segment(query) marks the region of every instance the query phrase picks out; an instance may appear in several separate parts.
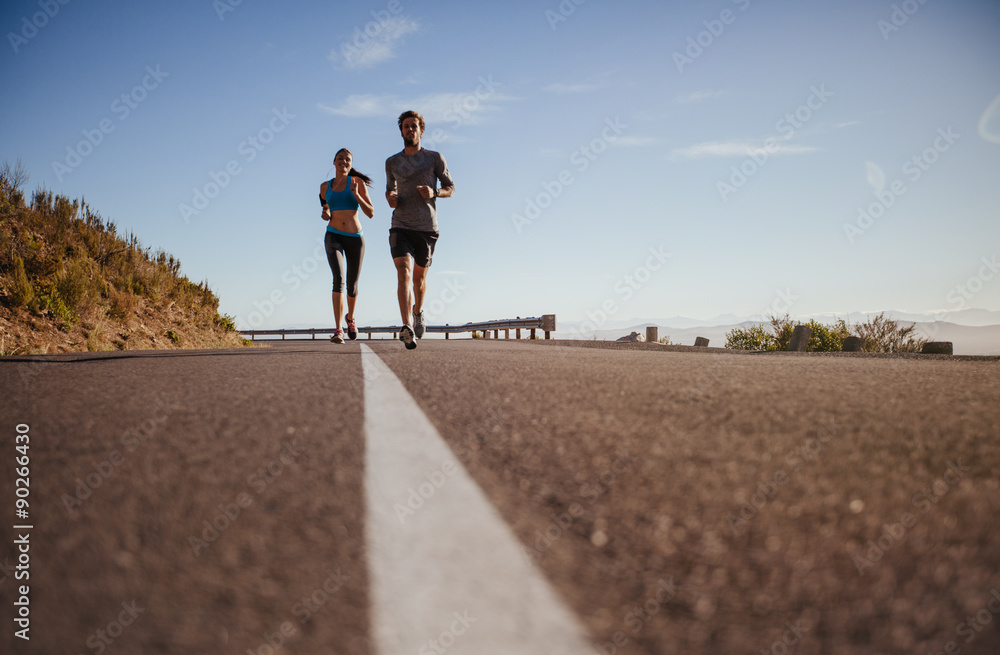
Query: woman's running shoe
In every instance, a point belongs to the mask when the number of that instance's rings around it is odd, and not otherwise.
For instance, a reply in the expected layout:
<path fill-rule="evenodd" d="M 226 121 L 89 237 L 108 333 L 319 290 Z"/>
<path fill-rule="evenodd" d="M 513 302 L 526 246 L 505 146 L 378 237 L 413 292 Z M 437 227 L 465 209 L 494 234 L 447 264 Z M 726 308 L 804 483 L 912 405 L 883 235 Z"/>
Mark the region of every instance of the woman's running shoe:
<path fill-rule="evenodd" d="M 334 343 L 341 344 L 345 343 L 343 335 L 343 331 L 339 329 L 336 329 L 330 339 Z"/>
<path fill-rule="evenodd" d="M 350 340 L 355 340 L 357 337 L 357 330 L 355 322 L 353 319 L 347 319 L 347 335 Z"/>

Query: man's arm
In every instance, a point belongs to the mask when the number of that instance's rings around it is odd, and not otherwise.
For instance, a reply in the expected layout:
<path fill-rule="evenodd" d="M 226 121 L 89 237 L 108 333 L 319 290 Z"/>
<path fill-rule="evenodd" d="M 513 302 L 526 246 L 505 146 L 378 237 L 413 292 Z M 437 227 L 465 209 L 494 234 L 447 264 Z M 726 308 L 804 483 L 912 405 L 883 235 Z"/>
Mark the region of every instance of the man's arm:
<path fill-rule="evenodd" d="M 438 153 L 438 160 L 435 165 L 435 174 L 440 183 L 440 188 L 437 195 L 441 198 L 448 198 L 453 196 L 455 189 L 454 183 L 449 171 L 444 157 Z"/>
<path fill-rule="evenodd" d="M 386 189 L 385 196 L 390 208 L 396 209 L 398 200 L 397 185 L 390 166 L 390 159 L 386 159 Z"/>

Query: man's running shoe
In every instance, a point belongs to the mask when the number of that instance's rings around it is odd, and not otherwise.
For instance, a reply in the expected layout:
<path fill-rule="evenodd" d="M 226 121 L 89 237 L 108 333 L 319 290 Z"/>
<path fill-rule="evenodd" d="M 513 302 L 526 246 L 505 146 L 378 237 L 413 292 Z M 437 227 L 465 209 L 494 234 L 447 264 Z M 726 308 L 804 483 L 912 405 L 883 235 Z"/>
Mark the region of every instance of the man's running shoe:
<path fill-rule="evenodd" d="M 353 319 L 347 319 L 347 334 L 350 340 L 355 340 L 357 337 L 357 330 L 355 322 Z"/>
<path fill-rule="evenodd" d="M 345 343 L 343 335 L 343 331 L 339 329 L 336 329 L 330 339 L 334 343 L 341 344 Z"/>
<path fill-rule="evenodd" d="M 414 349 L 417 345 L 414 337 L 414 333 L 409 325 L 403 325 L 400 331 L 399 339 L 402 341 L 407 349 Z"/>
<path fill-rule="evenodd" d="M 425 332 L 425 325 L 424 312 L 422 311 L 419 313 L 414 313 L 414 333 L 416 338 L 422 338 Z"/>

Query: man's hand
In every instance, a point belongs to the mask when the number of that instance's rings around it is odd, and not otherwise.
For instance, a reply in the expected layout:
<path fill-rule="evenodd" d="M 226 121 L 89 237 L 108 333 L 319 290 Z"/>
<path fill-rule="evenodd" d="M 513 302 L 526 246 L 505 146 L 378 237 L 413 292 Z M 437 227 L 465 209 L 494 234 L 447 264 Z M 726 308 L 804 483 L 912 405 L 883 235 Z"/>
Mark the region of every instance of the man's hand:
<path fill-rule="evenodd" d="M 433 187 L 425 185 L 421 185 L 416 187 L 417 190 L 424 199 L 429 199 L 435 196 L 434 189 Z"/>
<path fill-rule="evenodd" d="M 386 197 L 387 201 L 390 207 L 391 208 L 396 209 L 398 200 L 398 195 L 396 191 L 386 193 Z"/>

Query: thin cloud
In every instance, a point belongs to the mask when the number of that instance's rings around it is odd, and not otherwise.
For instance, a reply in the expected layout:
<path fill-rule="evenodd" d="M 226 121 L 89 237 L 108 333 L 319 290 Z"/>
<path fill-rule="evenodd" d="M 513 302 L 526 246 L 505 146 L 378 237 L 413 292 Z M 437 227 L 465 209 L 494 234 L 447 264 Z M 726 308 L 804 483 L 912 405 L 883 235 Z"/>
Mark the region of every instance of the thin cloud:
<path fill-rule="evenodd" d="M 549 84 L 541 89 L 545 91 L 558 94 L 574 94 L 592 92 L 600 89 L 602 85 L 593 83 L 585 83 L 569 84 L 560 82 Z"/>
<path fill-rule="evenodd" d="M 339 68 L 356 70 L 370 68 L 395 56 L 395 49 L 401 38 L 407 34 L 418 31 L 421 27 L 417 21 L 401 16 L 394 16 L 386 20 L 371 24 L 378 28 L 373 35 L 366 29 L 356 28 L 352 36 L 343 42 L 329 53 L 328 59 Z"/>
<path fill-rule="evenodd" d="M 756 141 L 728 141 L 704 142 L 683 148 L 675 149 L 671 152 L 671 159 L 697 159 L 713 157 L 744 157 L 764 153 L 769 156 L 780 155 L 793 155 L 810 153 L 818 150 L 818 148 L 800 145 L 782 144 L 776 140 L 772 143 Z"/>
<path fill-rule="evenodd" d="M 726 94 L 722 91 L 702 90 L 704 91 L 698 91 L 682 96 L 678 96 L 676 100 L 678 104 L 688 104 L 722 96 Z"/>
<path fill-rule="evenodd" d="M 330 106 L 319 103 L 317 108 L 332 115 L 356 118 L 379 117 L 397 117 L 400 113 L 412 109 L 422 113 L 428 122 L 447 122 L 459 125 L 481 124 L 485 113 L 499 111 L 499 103 L 515 99 L 497 91 L 483 92 L 478 89 L 471 92 L 444 92 L 409 98 L 393 95 L 354 94 L 348 97 L 338 106 Z"/>
<path fill-rule="evenodd" d="M 652 145 L 656 143 L 657 139 L 653 137 L 627 136 L 620 136 L 616 139 L 609 142 L 612 147 L 639 147 Z"/>

